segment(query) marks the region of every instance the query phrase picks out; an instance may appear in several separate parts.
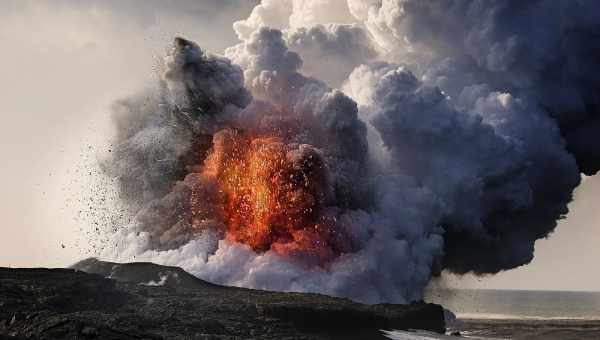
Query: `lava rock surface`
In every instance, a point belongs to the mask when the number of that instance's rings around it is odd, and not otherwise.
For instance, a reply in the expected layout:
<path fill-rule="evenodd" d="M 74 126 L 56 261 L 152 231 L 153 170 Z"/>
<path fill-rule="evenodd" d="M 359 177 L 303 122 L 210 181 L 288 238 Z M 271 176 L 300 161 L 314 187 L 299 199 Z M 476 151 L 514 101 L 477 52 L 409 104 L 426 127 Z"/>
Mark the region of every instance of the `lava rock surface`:
<path fill-rule="evenodd" d="M 219 286 L 201 280 L 178 268 L 146 263 L 119 264 L 89 259 L 81 262 L 68 269 L 22 269 L 0 268 L 0 339 L 291 339 L 384 339 L 381 330 L 423 329 L 438 332 L 444 332 L 443 308 L 439 305 L 419 303 L 407 305 L 382 304 L 376 305 L 364 305 L 345 299 L 315 294 L 275 292 Z"/>

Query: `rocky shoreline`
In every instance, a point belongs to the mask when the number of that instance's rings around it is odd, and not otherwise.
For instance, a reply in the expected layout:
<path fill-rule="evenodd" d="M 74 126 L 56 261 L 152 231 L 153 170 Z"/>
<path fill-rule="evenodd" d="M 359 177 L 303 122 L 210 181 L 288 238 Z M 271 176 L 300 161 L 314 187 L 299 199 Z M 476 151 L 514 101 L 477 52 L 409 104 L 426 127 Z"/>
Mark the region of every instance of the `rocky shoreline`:
<path fill-rule="evenodd" d="M 365 305 L 343 299 L 314 294 L 273 292 L 220 286 L 203 281 L 176 267 L 167 267 L 149 263 L 118 264 L 88 259 L 68 269 L 22 269 L 0 268 L 0 339 L 218 339 L 384 339 L 381 330 L 405 329 L 421 329 L 443 333 L 445 328 L 443 307 L 434 304 L 416 303 L 409 305 L 395 305 L 391 304 Z"/>

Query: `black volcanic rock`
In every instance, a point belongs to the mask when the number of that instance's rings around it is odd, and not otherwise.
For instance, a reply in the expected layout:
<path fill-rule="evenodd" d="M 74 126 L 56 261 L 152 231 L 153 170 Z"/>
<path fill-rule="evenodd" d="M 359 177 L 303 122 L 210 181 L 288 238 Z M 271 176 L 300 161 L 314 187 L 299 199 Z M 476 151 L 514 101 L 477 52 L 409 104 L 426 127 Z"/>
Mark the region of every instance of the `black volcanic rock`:
<path fill-rule="evenodd" d="M 179 268 L 161 266 L 150 263 L 116 264 L 89 259 L 76 264 L 73 269 L 18 269 L 0 268 L 0 339 L 255 339 L 372 339 L 383 338 L 379 330 L 419 328 L 439 332 L 444 332 L 443 309 L 437 305 L 420 303 L 408 305 L 364 305 L 344 299 L 315 294 L 273 292 L 220 286 L 200 280 Z"/>

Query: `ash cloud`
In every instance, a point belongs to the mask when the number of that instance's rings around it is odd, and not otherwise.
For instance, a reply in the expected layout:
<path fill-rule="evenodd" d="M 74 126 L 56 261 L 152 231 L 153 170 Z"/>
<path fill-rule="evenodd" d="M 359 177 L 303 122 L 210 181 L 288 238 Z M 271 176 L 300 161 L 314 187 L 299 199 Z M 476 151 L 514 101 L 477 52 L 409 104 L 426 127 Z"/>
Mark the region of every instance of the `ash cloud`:
<path fill-rule="evenodd" d="M 456 109 L 438 88 L 425 85 L 404 67 L 386 65 L 379 68 L 360 67 L 351 78 L 351 88 L 363 88 L 377 82 L 364 104 L 371 113 L 370 121 L 393 156 L 394 165 L 398 171 L 411 176 L 434 193 L 442 206 L 440 223 L 444 226 L 445 255 L 443 261 L 444 267 L 457 272 L 493 273 L 532 261 L 534 241 L 550 233 L 556 225 L 556 220 L 567 213 L 567 204 L 571 201 L 573 189 L 579 184 L 579 173 L 573 157 L 566 150 L 555 122 L 534 106 L 507 93 L 493 92 L 471 104 L 468 112 Z"/>
<path fill-rule="evenodd" d="M 589 1 L 430 1 L 394 0 L 355 1 L 265 0 L 254 8 L 248 19 L 233 24 L 241 43 L 226 50 L 226 57 L 211 56 L 191 41 L 176 38 L 172 52 L 163 60 L 158 88 L 114 105 L 118 147 L 103 164 L 106 173 L 118 179 L 123 197 L 138 212 L 133 223 L 113 236 L 114 247 L 103 256 L 119 260 L 146 260 L 179 266 L 205 279 L 223 284 L 275 290 L 320 292 L 368 302 L 407 302 L 421 299 L 425 285 L 443 269 L 459 273 L 494 273 L 529 263 L 533 258 L 535 240 L 550 236 L 560 218 L 565 218 L 581 173 L 592 174 L 600 169 L 600 152 L 592 137 L 599 133 L 597 43 L 600 32 L 597 3 Z M 206 160 L 223 130 L 275 137 L 285 150 L 309 150 L 327 172 L 311 183 L 321 183 L 323 196 L 318 209 L 339 236 L 322 240 L 335 256 L 307 265 L 306 256 L 280 251 L 292 247 L 290 242 L 259 250 L 226 237 L 227 221 L 213 211 L 219 210 L 219 184 L 203 175 Z"/>
<path fill-rule="evenodd" d="M 453 98 L 457 98 L 466 86 L 488 84 L 493 90 L 506 91 L 533 100 L 550 116 L 557 121 L 569 149 L 575 156 L 582 172 L 589 175 L 596 173 L 600 169 L 598 144 L 592 142 L 589 125 L 598 126 L 598 95 L 600 70 L 597 63 L 600 25 L 598 4 L 593 1 L 530 1 L 525 3 L 517 1 L 494 1 L 487 3 L 476 1 L 382 1 L 372 5 L 364 21 L 365 25 L 380 46 L 393 54 L 409 59 L 420 66 L 429 81 L 439 86 Z"/>

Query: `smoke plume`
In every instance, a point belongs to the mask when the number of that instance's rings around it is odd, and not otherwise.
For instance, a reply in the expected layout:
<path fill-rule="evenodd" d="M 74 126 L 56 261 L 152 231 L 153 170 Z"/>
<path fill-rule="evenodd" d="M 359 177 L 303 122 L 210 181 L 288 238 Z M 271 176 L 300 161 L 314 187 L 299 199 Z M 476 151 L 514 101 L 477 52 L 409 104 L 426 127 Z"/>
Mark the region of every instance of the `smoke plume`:
<path fill-rule="evenodd" d="M 226 50 L 225 57 L 211 55 L 191 41 L 176 37 L 171 51 L 159 65 L 160 75 L 157 87 L 115 104 L 116 148 L 101 164 L 106 174 L 118 180 L 121 199 L 136 214 L 131 223 L 117 232 L 103 255 L 114 260 L 146 260 L 179 266 L 200 277 L 216 283 L 273 290 L 319 292 L 367 302 L 408 302 L 421 299 L 426 284 L 443 270 L 459 273 L 495 273 L 531 262 L 536 240 L 549 236 L 566 213 L 581 173 L 592 174 L 600 170 L 600 147 L 592 138 L 600 132 L 599 69 L 597 62 L 600 31 L 600 7 L 593 1 L 470 1 L 377 0 L 367 1 L 265 0 L 254 8 L 248 19 L 233 24 L 241 43 Z"/>

